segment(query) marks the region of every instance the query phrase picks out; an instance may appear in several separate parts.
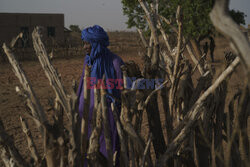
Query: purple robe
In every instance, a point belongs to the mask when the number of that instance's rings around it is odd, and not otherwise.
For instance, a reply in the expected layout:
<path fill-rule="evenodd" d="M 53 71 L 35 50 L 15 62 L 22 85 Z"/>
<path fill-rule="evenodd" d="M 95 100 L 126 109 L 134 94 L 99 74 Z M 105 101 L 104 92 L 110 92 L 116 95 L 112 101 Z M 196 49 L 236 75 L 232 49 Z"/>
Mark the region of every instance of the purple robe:
<path fill-rule="evenodd" d="M 111 100 L 107 99 L 108 111 L 108 118 L 110 127 L 111 139 L 112 144 L 113 154 L 117 151 L 116 160 L 116 165 L 114 166 L 119 166 L 119 162 L 120 148 L 118 132 L 117 133 L 116 125 L 111 108 L 110 103 L 111 105 Z M 80 81 L 77 94 L 79 98 L 79 111 L 80 117 L 82 117 L 84 110 L 83 112 L 84 106 L 84 94 L 83 81 L 85 70 L 86 60 L 85 58 L 84 65 L 82 75 Z M 88 139 L 90 138 L 92 131 L 91 123 L 92 119 L 92 115 L 94 107 L 94 89 L 90 89 L 90 107 L 89 112 L 88 131 Z M 122 79 L 122 72 L 120 67 L 123 63 L 124 64 L 122 60 L 119 56 L 115 55 L 113 57 L 113 64 L 115 71 L 116 79 Z M 100 151 L 107 159 L 107 153 L 104 135 L 104 131 L 102 128 L 102 130 L 99 141 L 100 145 Z M 120 115 L 120 106 L 117 106 L 119 111 L 118 110 L 118 115 Z M 88 166 L 86 160 L 84 166 Z"/>

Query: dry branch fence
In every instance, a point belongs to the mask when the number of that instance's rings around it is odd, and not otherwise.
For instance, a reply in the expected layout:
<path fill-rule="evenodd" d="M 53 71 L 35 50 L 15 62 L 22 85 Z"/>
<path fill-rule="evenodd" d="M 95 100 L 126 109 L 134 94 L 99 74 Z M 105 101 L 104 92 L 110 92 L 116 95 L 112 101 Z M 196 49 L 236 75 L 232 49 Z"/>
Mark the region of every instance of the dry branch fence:
<path fill-rule="evenodd" d="M 151 39 L 146 39 L 143 35 L 142 30 L 138 30 L 145 48 L 144 68 L 141 73 L 135 64 L 127 63 L 122 67 L 125 85 L 127 81 L 125 77 L 142 77 L 148 79 L 165 78 L 163 84 L 152 90 L 130 89 L 123 88 L 121 95 L 121 115 L 118 114 L 116 105 L 112 103 L 111 106 L 116 123 L 120 141 L 120 166 L 131 167 L 155 166 L 159 167 L 168 166 L 250 166 L 249 147 L 249 140 L 247 132 L 247 122 L 250 110 L 250 94 L 249 90 L 250 66 L 250 47 L 249 42 L 241 33 L 238 27 L 228 15 L 228 0 L 217 0 L 211 14 L 211 19 L 215 26 L 219 30 L 232 41 L 232 46 L 240 57 L 232 57 L 228 62 L 228 66 L 213 83 L 214 76 L 209 64 L 196 50 L 200 49 L 182 35 L 181 5 L 177 8 L 176 19 L 177 26 L 171 25 L 172 30 L 176 33 L 177 44 L 174 50 L 168 42 L 168 36 L 162 28 L 162 22 L 169 24 L 172 23 L 157 13 L 158 1 L 156 0 L 149 4 L 142 0 L 138 0 L 145 13 L 145 17 L 151 30 Z M 90 166 L 113 166 L 116 154 L 112 155 L 107 116 L 106 90 L 94 89 L 95 99 L 93 126 L 93 130 L 89 141 L 87 140 L 88 112 L 84 113 L 83 118 L 78 116 L 78 99 L 75 92 L 76 88 L 74 81 L 71 92 L 66 92 L 55 69 L 51 64 L 50 60 L 42 41 L 39 27 L 36 27 L 32 34 L 34 48 L 43 69 L 56 95 L 54 106 L 53 124 L 49 123 L 43 108 L 23 70 L 16 60 L 12 50 L 4 43 L 3 48 L 22 86 L 21 93 L 27 100 L 29 111 L 28 118 L 34 121 L 43 138 L 44 155 L 39 155 L 27 122 L 21 117 L 21 126 L 26 136 L 32 162 L 24 159 L 15 146 L 11 137 L 5 132 L 3 124 L 0 122 L 0 155 L 6 167 L 19 166 L 45 166 L 50 167 L 83 166 L 83 158 L 86 154 Z M 227 85 L 231 75 L 240 63 L 244 65 L 246 76 L 245 87 L 234 96 L 226 107 Z M 108 155 L 107 159 L 100 154 L 98 140 L 103 127 Z M 149 129 L 146 140 L 142 136 L 142 114 L 146 112 Z M 158 103 L 159 97 L 163 101 L 166 135 L 163 131 L 160 116 Z M 85 112 L 89 108 L 90 93 L 86 86 L 84 86 Z M 159 41 L 158 29 L 163 37 L 167 50 L 160 52 Z M 192 75 L 197 68 L 201 74 L 196 87 L 194 86 Z M 183 53 L 186 49 L 191 59 L 195 64 L 194 68 L 186 57 Z M 84 79 L 86 84 L 86 79 L 89 75 L 90 67 L 86 66 Z M 68 118 L 68 123 L 63 122 L 63 113 Z"/>

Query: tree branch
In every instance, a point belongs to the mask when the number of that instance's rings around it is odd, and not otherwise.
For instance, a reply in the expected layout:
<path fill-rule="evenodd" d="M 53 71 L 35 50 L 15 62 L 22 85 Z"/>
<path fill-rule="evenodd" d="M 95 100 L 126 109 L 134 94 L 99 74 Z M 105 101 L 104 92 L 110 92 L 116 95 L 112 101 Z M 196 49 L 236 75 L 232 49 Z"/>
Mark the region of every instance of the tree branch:
<path fill-rule="evenodd" d="M 4 42 L 3 47 L 3 48 L 9 60 L 10 64 L 11 64 L 15 74 L 19 80 L 27 96 L 27 103 L 29 107 L 31 110 L 33 116 L 36 120 L 35 122 L 37 126 L 41 131 L 43 135 L 43 133 L 41 123 L 43 124 L 47 122 L 47 120 L 45 114 L 41 105 L 35 94 L 31 85 L 24 72 L 18 62 L 17 62 L 13 53 L 6 45 Z"/>
<path fill-rule="evenodd" d="M 137 28 L 137 32 L 139 33 L 140 37 L 145 48 L 148 48 L 149 47 L 143 34 L 142 30 Z"/>
<path fill-rule="evenodd" d="M 109 110 L 107 106 L 106 95 L 107 94 L 105 89 L 103 87 L 101 90 L 101 97 L 102 113 L 103 122 L 104 128 L 103 126 L 104 132 L 104 134 L 106 147 L 108 158 L 108 166 L 111 167 L 113 166 L 113 155 L 112 151 L 111 134 L 109 122 L 108 115 Z M 103 81 L 104 83 L 105 81 L 105 76 L 104 74 Z"/>
<path fill-rule="evenodd" d="M 50 83 L 54 90 L 56 95 L 56 99 L 59 100 L 59 101 L 63 108 L 65 110 L 68 117 L 70 120 L 70 109 L 68 103 L 68 99 L 66 95 L 66 93 L 56 71 L 52 65 L 51 64 L 49 59 L 44 45 L 42 41 L 41 40 L 41 29 L 38 27 L 36 27 L 33 32 L 32 34 L 34 49 L 35 50 L 41 65 Z"/>
<path fill-rule="evenodd" d="M 1 152 L 2 150 L 3 157 L 7 162 L 6 158 L 12 158 L 14 162 L 12 163 L 15 164 L 19 167 L 29 167 L 28 163 L 25 161 L 15 146 L 13 140 L 5 131 L 2 121 L 0 119 L 0 144 L 2 147 Z M 9 157 L 5 154 L 8 152 L 9 153 Z M 11 162 L 11 159 L 9 159 L 9 162 Z"/>
<path fill-rule="evenodd" d="M 151 15 L 149 11 L 149 9 L 146 3 L 142 0 L 138 0 L 138 1 L 143 9 L 146 15 L 146 19 L 151 30 L 152 36 L 153 34 L 154 42 L 154 53 L 152 59 L 152 63 L 153 65 L 157 65 L 159 60 L 159 41 L 157 33 L 156 25 L 155 24 L 154 19 Z"/>
<path fill-rule="evenodd" d="M 23 132 L 25 133 L 27 139 L 28 147 L 31 153 L 31 156 L 34 160 L 36 165 L 37 164 L 38 166 L 39 156 L 37 152 L 37 150 L 34 143 L 30 130 L 28 127 L 27 122 L 21 117 L 20 116 L 20 120 Z"/>
<path fill-rule="evenodd" d="M 122 128 L 122 126 L 119 120 L 119 115 L 118 117 L 117 109 L 114 103 L 112 103 L 111 106 L 113 113 L 113 114 L 116 124 L 117 129 L 121 144 L 121 156 L 123 160 L 124 166 L 126 166 L 124 167 L 129 166 L 128 158 L 127 156 L 128 152 L 127 149 L 125 136 L 124 131 Z"/>

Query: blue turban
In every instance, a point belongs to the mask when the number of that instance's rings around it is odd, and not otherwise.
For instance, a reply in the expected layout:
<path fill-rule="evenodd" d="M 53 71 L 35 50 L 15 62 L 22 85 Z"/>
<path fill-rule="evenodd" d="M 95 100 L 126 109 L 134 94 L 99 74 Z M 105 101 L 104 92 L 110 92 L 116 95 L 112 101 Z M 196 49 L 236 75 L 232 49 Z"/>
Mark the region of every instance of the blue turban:
<path fill-rule="evenodd" d="M 87 53 L 85 60 L 87 64 L 91 66 L 91 77 L 95 77 L 97 79 L 95 80 L 102 79 L 103 75 L 105 74 L 106 79 L 114 79 L 116 78 L 115 73 L 115 71 L 113 63 L 113 59 L 115 55 L 106 47 L 109 45 L 109 38 L 107 34 L 101 26 L 95 25 L 96 26 L 86 28 L 83 30 L 81 36 L 82 40 L 89 42 L 91 45 L 91 52 L 89 56 Z M 116 96 L 118 90 L 112 89 L 108 89 L 107 92 Z"/>
<path fill-rule="evenodd" d="M 89 27 L 83 30 L 82 33 L 82 37 L 81 35 L 82 40 L 89 42 L 92 44 L 93 43 L 98 43 L 105 47 L 107 47 L 109 44 L 109 38 L 107 34 L 104 30 L 103 28 L 98 25 L 96 25 L 92 27 Z"/>

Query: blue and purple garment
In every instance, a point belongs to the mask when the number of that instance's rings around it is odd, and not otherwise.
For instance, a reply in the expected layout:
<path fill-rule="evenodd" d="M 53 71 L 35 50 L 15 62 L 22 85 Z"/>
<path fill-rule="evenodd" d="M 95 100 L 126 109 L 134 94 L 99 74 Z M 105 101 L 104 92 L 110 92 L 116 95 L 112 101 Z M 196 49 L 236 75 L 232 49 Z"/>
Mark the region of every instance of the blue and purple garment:
<path fill-rule="evenodd" d="M 110 51 L 107 47 L 109 44 L 109 39 L 107 34 L 101 26 L 95 25 L 95 26 L 87 28 L 82 31 L 82 37 L 81 35 L 82 40 L 89 42 L 91 45 L 91 51 L 90 55 L 87 54 L 85 58 L 83 70 L 77 94 L 79 98 L 79 113 L 82 118 L 84 107 L 84 90 L 83 86 L 84 86 L 83 82 L 85 66 L 87 64 L 91 66 L 91 72 L 90 77 L 96 78 L 96 80 L 102 79 L 103 75 L 105 74 L 106 79 L 122 79 L 122 72 L 120 68 L 121 65 L 124 64 L 121 58 Z M 117 159 L 116 166 L 120 163 L 118 162 L 120 149 L 118 133 L 116 127 L 115 121 L 112 113 L 110 104 L 113 99 L 111 98 L 107 98 L 108 112 L 108 116 L 111 133 L 111 138 L 113 151 L 113 155 L 117 150 L 117 156 L 116 154 Z M 90 107 L 89 111 L 88 134 L 88 140 L 92 132 L 91 121 L 92 119 L 92 115 L 94 107 L 94 89 L 90 89 Z M 104 132 L 103 128 L 99 139 L 100 145 L 100 151 L 107 159 L 107 152 L 105 143 Z M 120 100 L 120 90 L 115 87 L 112 89 L 107 89 L 107 93 Z M 85 159 L 84 167 L 88 166 Z M 120 106 L 118 106 L 119 109 L 118 114 L 120 114 Z"/>

